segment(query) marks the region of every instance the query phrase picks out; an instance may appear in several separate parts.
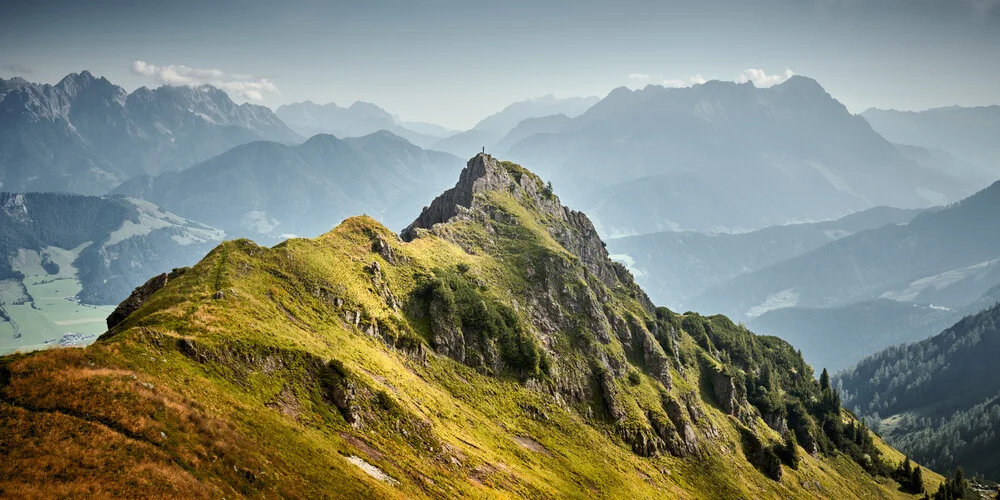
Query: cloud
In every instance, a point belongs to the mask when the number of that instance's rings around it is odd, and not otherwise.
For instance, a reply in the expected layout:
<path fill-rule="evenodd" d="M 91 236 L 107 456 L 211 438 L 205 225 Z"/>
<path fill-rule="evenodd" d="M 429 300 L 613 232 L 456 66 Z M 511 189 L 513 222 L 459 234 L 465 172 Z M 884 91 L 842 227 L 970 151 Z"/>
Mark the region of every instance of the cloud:
<path fill-rule="evenodd" d="M 631 73 L 627 76 L 629 80 L 634 80 L 638 81 L 643 80 L 648 80 L 651 78 L 650 75 L 641 73 Z"/>
<path fill-rule="evenodd" d="M 211 85 L 225 91 L 234 96 L 241 97 L 245 99 L 258 101 L 263 99 L 265 93 L 279 93 L 278 88 L 265 78 L 256 78 L 251 75 L 237 74 L 228 74 L 218 69 L 205 69 L 193 68 L 181 65 L 174 65 L 160 66 L 137 60 L 132 64 L 131 73 L 147 77 L 160 84 L 171 86 L 192 86 Z"/>
<path fill-rule="evenodd" d="M 697 74 L 690 77 L 686 80 L 682 79 L 666 79 L 662 81 L 662 85 L 666 87 L 679 88 L 689 87 L 698 84 L 702 84 L 707 81 L 701 74 Z"/>
<path fill-rule="evenodd" d="M 769 87 L 784 82 L 796 74 L 793 71 L 786 68 L 785 72 L 772 75 L 767 74 L 764 70 L 754 68 L 750 68 L 743 71 L 736 80 L 741 83 L 752 82 L 757 87 Z"/>
<path fill-rule="evenodd" d="M 0 71 L 16 74 L 24 75 L 27 74 L 31 74 L 32 72 L 31 68 L 16 64 L 4 64 L 0 66 Z"/>

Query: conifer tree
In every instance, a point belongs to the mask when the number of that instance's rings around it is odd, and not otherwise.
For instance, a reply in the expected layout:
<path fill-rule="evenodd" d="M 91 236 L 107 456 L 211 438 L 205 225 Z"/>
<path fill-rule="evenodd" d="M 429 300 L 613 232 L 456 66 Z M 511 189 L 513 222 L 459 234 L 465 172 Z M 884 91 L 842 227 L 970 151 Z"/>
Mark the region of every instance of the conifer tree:
<path fill-rule="evenodd" d="M 915 466 L 913 470 L 910 482 L 911 484 L 911 491 L 918 493 L 924 492 L 924 487 L 922 473 L 920 466 Z"/>

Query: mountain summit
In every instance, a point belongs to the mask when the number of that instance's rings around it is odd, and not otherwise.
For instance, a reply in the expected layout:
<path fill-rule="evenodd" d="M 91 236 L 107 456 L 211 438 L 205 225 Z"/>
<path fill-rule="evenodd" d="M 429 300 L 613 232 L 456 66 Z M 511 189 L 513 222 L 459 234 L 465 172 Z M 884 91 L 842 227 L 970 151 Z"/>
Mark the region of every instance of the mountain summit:
<path fill-rule="evenodd" d="M 567 199 L 589 213 L 604 235 L 628 235 L 667 230 L 680 231 L 738 232 L 797 221 L 830 219 L 878 205 L 916 209 L 958 200 L 983 186 L 976 181 L 956 178 L 951 171 L 914 162 L 874 131 L 862 117 L 852 114 L 813 79 L 797 76 L 781 84 L 761 89 L 750 83 L 711 81 L 688 88 L 666 88 L 652 85 L 636 90 L 618 88 L 579 116 L 521 139 L 505 152 L 516 161 L 540 166 Z"/>
<path fill-rule="evenodd" d="M 544 181 L 518 165 L 479 154 L 469 161 L 456 186 L 433 201 L 400 238 L 369 217 L 353 217 L 316 239 L 291 239 L 269 249 L 244 239 L 222 243 L 195 266 L 146 283 L 116 313 L 111 329 L 89 348 L 0 357 L 0 433 L 6 457 L 0 465 L 0 488 L 13 495 L 372 497 L 385 498 L 500 496 L 539 498 L 591 497 L 670 498 L 832 497 L 907 498 L 942 481 L 928 470 L 916 489 L 891 480 L 903 459 L 839 406 L 839 394 L 780 339 L 756 336 L 722 316 L 705 317 L 654 307 L 623 266 L 610 261 L 587 216 L 564 207 Z"/>

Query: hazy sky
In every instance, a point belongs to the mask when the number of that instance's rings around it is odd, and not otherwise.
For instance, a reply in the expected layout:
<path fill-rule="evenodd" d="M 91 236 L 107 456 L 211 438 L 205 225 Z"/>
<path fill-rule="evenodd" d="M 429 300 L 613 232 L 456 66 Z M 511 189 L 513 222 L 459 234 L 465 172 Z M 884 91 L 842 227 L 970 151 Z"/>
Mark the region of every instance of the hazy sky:
<path fill-rule="evenodd" d="M 463 129 L 514 101 L 545 95 L 602 95 L 618 85 L 641 86 L 649 83 L 678 85 L 699 77 L 732 80 L 751 67 L 770 75 L 785 75 L 786 69 L 815 78 L 856 113 L 870 106 L 916 109 L 955 104 L 968 105 L 1000 104 L 1000 0 L 827 0 L 550 1 L 492 0 L 487 2 L 438 0 L 332 2 L 258 1 L 0 1 L 0 77 L 19 75 L 33 81 L 56 82 L 67 73 L 87 69 L 131 90 L 144 84 L 213 82 L 238 98 L 272 106 L 308 99 L 347 105 L 358 99 L 373 102 L 404 119 L 428 121 Z"/>

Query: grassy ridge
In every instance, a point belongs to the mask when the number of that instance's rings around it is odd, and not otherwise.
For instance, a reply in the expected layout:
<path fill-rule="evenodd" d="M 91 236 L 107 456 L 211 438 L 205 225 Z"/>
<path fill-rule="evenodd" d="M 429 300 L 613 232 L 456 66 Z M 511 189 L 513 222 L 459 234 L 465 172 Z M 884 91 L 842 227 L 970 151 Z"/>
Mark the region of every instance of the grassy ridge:
<path fill-rule="evenodd" d="M 752 465 L 740 443 L 747 424 L 721 410 L 704 367 L 719 360 L 686 328 L 688 315 L 671 317 L 680 327 L 666 386 L 640 351 L 612 337 L 605 343 L 592 330 L 541 332 L 531 303 L 538 281 L 551 281 L 575 296 L 602 290 L 547 230 L 554 222 L 511 193 L 486 193 L 500 223 L 485 227 L 473 219 L 451 223 L 407 244 L 370 218 L 355 216 L 316 240 L 294 239 L 268 249 L 246 240 L 227 241 L 152 297 L 139 311 L 85 350 L 61 350 L 0 357 L 0 445 L 10 459 L 0 462 L 0 493 L 16 496 L 248 496 L 390 498 L 519 497 L 542 498 L 908 498 L 892 480 L 868 475 L 855 461 L 840 453 L 812 456 L 800 449 L 801 462 L 773 481 Z M 506 368 L 492 375 L 431 351 L 432 323 L 409 305 L 442 269 L 462 273 L 484 303 L 502 303 L 553 358 L 552 373 L 528 376 Z M 623 436 L 650 432 L 650 421 L 668 422 L 662 401 L 680 401 L 693 393 L 699 420 L 688 419 L 698 440 L 698 451 L 682 458 L 664 452 L 643 458 Z M 621 408 L 611 409 L 607 401 L 572 401 L 562 397 L 572 369 L 593 359 L 623 356 L 629 376 L 609 382 Z M 618 317 L 635 318 L 633 332 L 644 332 L 647 313 L 628 288 L 608 290 L 604 306 Z M 753 428 L 763 443 L 780 443 L 782 438 L 754 416 Z M 583 376 L 581 390 L 586 393 L 596 381 Z M 564 310 L 567 323 L 586 313 Z M 624 412 L 617 422 L 607 418 L 614 410 Z M 941 477 L 927 473 L 928 485 Z M 882 458 L 899 459 L 890 449 Z"/>

